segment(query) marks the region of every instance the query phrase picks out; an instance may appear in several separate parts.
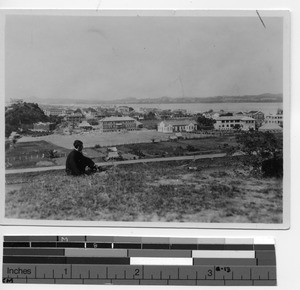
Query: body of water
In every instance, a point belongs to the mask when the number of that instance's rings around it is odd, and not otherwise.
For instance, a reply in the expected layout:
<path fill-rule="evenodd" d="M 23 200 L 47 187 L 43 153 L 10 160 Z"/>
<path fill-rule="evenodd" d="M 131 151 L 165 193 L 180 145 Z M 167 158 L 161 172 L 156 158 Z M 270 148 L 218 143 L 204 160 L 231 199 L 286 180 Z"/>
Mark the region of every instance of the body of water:
<path fill-rule="evenodd" d="M 205 112 L 211 110 L 215 112 L 222 110 L 229 112 L 238 112 L 242 111 L 245 112 L 255 110 L 261 111 L 265 114 L 275 114 L 278 109 L 283 109 L 283 103 L 256 103 L 252 102 L 250 103 L 177 103 L 163 104 L 159 103 L 145 104 L 121 104 L 123 103 L 115 104 L 73 104 L 63 105 L 63 107 L 81 108 L 88 107 L 102 107 L 106 108 L 110 107 L 127 106 L 131 107 L 138 112 L 142 112 L 142 108 L 155 108 L 163 110 L 170 110 L 184 109 L 191 113 L 198 113 Z M 56 106 L 62 107 L 62 105 L 58 105 Z"/>
<path fill-rule="evenodd" d="M 135 109 L 133 110 L 139 111 L 143 108 L 156 108 L 164 110 L 168 110 L 169 109 L 173 110 L 180 109 L 184 109 L 191 113 L 203 112 L 207 111 L 212 110 L 216 112 L 222 110 L 232 112 L 247 111 L 256 110 L 261 111 L 265 114 L 272 114 L 276 113 L 278 109 L 283 109 L 283 103 L 174 103 L 170 104 L 133 104 L 127 105 Z M 118 104 L 121 105 L 123 104 Z"/>

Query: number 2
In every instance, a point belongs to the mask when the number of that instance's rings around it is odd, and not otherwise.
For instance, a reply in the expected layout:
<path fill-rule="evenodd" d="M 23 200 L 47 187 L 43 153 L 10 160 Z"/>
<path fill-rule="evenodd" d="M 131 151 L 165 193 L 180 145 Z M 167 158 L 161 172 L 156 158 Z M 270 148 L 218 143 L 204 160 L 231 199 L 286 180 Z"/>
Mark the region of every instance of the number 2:
<path fill-rule="evenodd" d="M 136 275 L 134 276 L 139 275 L 139 269 L 135 269 L 135 273 L 133 274 Z"/>

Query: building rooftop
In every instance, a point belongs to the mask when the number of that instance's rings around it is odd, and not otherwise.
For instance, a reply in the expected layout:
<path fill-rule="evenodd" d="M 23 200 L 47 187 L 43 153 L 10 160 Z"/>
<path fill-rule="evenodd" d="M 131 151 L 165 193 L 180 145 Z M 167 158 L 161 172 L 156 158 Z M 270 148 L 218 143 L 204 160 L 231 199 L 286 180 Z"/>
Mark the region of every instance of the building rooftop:
<path fill-rule="evenodd" d="M 260 131 L 281 131 L 284 129 L 277 124 L 272 123 L 268 123 L 266 124 L 265 124 L 258 129 Z"/>
<path fill-rule="evenodd" d="M 192 123 L 192 124 L 196 124 L 198 123 L 194 120 L 168 120 L 166 121 L 161 121 L 164 122 L 166 126 L 170 125 L 174 126 L 177 125 L 188 125 Z"/>
<path fill-rule="evenodd" d="M 281 114 L 276 114 L 278 113 L 275 114 L 271 113 L 265 116 L 267 117 L 278 116 L 283 117 L 283 115 Z"/>
<path fill-rule="evenodd" d="M 87 121 L 83 121 L 77 126 L 82 127 L 92 127 Z"/>
<path fill-rule="evenodd" d="M 261 113 L 263 112 L 257 110 L 253 110 L 246 113 L 250 114 L 254 114 Z"/>
<path fill-rule="evenodd" d="M 217 121 L 226 120 L 236 120 L 251 121 L 256 121 L 253 118 L 245 116 L 241 116 L 237 115 L 235 116 L 224 116 L 216 118 Z"/>
<path fill-rule="evenodd" d="M 125 116 L 121 117 L 118 117 L 112 116 L 110 117 L 106 117 L 100 120 L 101 122 L 105 121 L 103 122 L 108 121 L 136 121 L 136 120 L 130 117 Z"/>

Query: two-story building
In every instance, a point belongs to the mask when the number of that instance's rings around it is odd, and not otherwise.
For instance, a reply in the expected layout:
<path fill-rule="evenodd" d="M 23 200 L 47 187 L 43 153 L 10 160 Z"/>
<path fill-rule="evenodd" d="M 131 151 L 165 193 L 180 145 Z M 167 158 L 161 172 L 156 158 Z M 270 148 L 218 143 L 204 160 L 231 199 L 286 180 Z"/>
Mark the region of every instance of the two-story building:
<path fill-rule="evenodd" d="M 84 117 L 81 113 L 77 112 L 78 113 L 74 113 L 71 115 L 67 115 L 66 118 L 67 121 L 75 125 L 76 124 L 81 123 L 84 118 Z"/>
<path fill-rule="evenodd" d="M 130 117 L 115 117 L 111 116 L 113 117 L 106 117 L 100 120 L 99 123 L 100 130 L 103 132 L 113 132 L 125 130 L 129 131 L 136 130 L 137 128 L 136 120 Z"/>
<path fill-rule="evenodd" d="M 81 122 L 78 126 L 80 129 L 85 130 L 92 130 L 93 127 L 88 122 L 84 120 L 84 121 Z"/>
<path fill-rule="evenodd" d="M 272 124 L 276 124 L 282 127 L 283 127 L 283 114 L 279 113 L 281 114 L 270 114 L 265 116 L 265 123 L 268 124 L 268 123 Z"/>
<path fill-rule="evenodd" d="M 247 116 L 223 116 L 221 117 L 215 118 L 216 122 L 213 127 L 217 130 L 230 130 L 239 129 L 244 130 L 255 129 L 255 119 L 252 118 Z"/>
<path fill-rule="evenodd" d="M 192 132 L 197 130 L 197 122 L 193 120 L 167 120 L 160 122 L 158 125 L 158 132 L 168 133 L 179 132 Z"/>
<path fill-rule="evenodd" d="M 245 115 L 254 119 L 255 119 L 256 128 L 257 128 L 261 127 L 264 122 L 265 118 L 265 116 L 263 112 L 259 111 L 256 111 L 252 110 L 254 111 L 250 111 L 246 113 L 245 114 Z"/>

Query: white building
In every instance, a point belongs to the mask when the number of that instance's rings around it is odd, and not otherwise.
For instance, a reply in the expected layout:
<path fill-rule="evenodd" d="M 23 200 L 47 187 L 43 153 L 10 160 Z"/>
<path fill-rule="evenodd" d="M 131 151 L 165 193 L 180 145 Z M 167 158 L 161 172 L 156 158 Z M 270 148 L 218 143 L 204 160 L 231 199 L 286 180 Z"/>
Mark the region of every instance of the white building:
<path fill-rule="evenodd" d="M 276 124 L 282 127 L 283 125 L 283 114 L 270 114 L 265 116 L 265 123 L 268 124 Z"/>
<path fill-rule="evenodd" d="M 282 132 L 283 130 L 284 129 L 277 124 L 273 123 L 267 123 L 265 124 L 258 129 L 259 131 L 266 132 L 266 131 L 271 132 Z"/>
<path fill-rule="evenodd" d="M 177 132 L 192 132 L 196 130 L 197 130 L 197 123 L 196 121 L 186 120 L 172 120 L 168 121 L 163 121 L 158 124 L 158 132 L 168 133 Z"/>
<path fill-rule="evenodd" d="M 136 130 L 137 128 L 136 120 L 130 117 L 105 117 L 99 121 L 100 129 L 104 132 L 111 132 L 125 130 L 129 131 Z"/>
<path fill-rule="evenodd" d="M 236 115 L 238 116 L 222 116 L 215 119 L 216 123 L 214 124 L 214 128 L 217 130 L 233 130 L 239 127 L 242 131 L 243 130 L 255 129 L 255 119 L 245 116 L 240 116 Z"/>
<path fill-rule="evenodd" d="M 85 121 L 83 121 L 77 126 L 80 128 L 86 130 L 91 130 L 92 128 L 92 127 L 88 122 L 84 120 Z"/>

